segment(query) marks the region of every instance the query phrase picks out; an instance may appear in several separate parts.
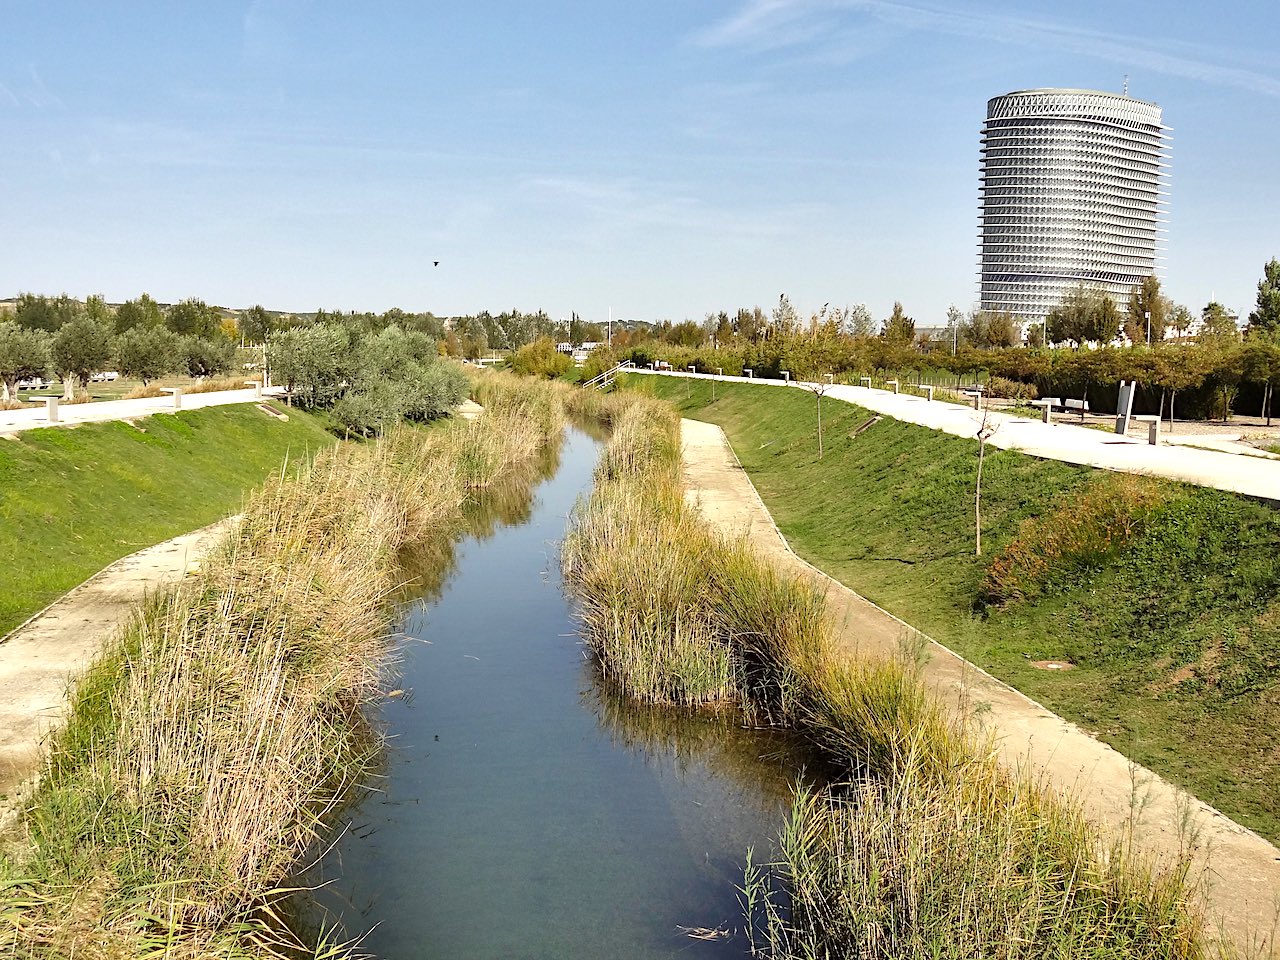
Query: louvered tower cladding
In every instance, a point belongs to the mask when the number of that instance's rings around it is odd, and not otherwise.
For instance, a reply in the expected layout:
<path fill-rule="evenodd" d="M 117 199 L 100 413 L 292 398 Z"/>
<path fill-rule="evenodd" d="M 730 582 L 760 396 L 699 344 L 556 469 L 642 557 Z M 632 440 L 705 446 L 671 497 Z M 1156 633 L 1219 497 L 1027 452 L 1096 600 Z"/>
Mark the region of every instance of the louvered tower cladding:
<path fill-rule="evenodd" d="M 1010 312 L 1025 322 L 1040 322 L 1079 284 L 1109 292 L 1122 309 L 1134 287 L 1156 272 L 1158 239 L 1161 232 L 1168 137 L 1159 106 L 1110 93 L 1067 89 L 1037 89 L 1010 93 L 990 99 L 982 137 L 980 173 L 980 303 L 983 310 Z"/>

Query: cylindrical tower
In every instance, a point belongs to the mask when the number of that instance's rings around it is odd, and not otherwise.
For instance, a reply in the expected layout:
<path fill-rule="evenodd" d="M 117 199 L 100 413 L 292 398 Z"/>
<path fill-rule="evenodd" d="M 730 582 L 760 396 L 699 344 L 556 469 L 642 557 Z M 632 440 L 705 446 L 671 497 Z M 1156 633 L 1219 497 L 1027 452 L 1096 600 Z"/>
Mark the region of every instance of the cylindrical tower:
<path fill-rule="evenodd" d="M 990 99 L 982 135 L 980 174 L 980 308 L 1009 313 L 1026 322 L 1042 321 L 1077 284 L 1107 292 L 1123 307 L 1134 287 L 1156 271 L 1168 137 L 1159 106 L 1110 93 L 1065 89 L 1037 89 L 1010 93 Z"/>

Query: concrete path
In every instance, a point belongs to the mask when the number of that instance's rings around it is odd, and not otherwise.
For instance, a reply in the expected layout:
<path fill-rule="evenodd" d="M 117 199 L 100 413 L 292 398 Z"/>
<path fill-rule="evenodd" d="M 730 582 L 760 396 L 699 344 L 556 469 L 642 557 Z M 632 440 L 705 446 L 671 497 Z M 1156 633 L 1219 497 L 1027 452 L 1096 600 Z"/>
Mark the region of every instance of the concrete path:
<path fill-rule="evenodd" d="M 1241 946 L 1271 935 L 1280 897 L 1280 850 L 1211 807 L 1195 799 L 968 662 L 797 557 L 789 548 L 718 426 L 686 419 L 682 424 L 686 495 L 718 529 L 729 536 L 745 535 L 756 549 L 786 570 L 814 580 L 825 590 L 839 637 L 851 656 L 895 654 L 905 639 L 922 638 L 928 646 L 923 678 L 941 700 L 968 714 L 980 704 L 982 722 L 996 734 L 1001 758 L 1012 766 L 1027 765 L 1049 783 L 1077 797 L 1092 820 L 1119 830 L 1137 816 L 1136 838 L 1142 847 L 1164 856 L 1177 856 L 1195 831 L 1195 861 L 1205 877 L 1207 901 L 1212 914 L 1222 918 L 1224 932 Z"/>
<path fill-rule="evenodd" d="M 136 604 L 148 594 L 176 581 L 228 530 L 233 520 L 226 520 L 132 554 L 108 566 L 0 640 L 0 795 L 10 795 L 38 769 L 44 737 L 63 720 L 70 680 L 84 670 L 114 632 L 128 620 Z"/>
<path fill-rule="evenodd" d="M 1223 451 L 1192 448 L 1180 445 L 1151 446 L 1145 441 L 1066 423 L 1070 415 L 1061 415 L 1062 422 L 1045 424 L 1038 420 L 993 411 L 983 413 L 961 405 L 868 388 L 839 385 L 829 388 L 826 395 L 902 421 L 914 423 L 957 436 L 975 438 L 984 414 L 995 431 L 988 442 L 995 447 L 1019 451 L 1032 456 L 1117 471 L 1158 476 L 1280 502 L 1280 460 L 1264 457 L 1232 455 Z M 754 380 L 698 374 L 664 373 L 636 370 L 647 375 L 683 376 L 802 389 L 804 385 L 777 380 Z"/>
<path fill-rule="evenodd" d="M 175 409 L 173 397 L 167 395 L 161 398 L 103 401 L 74 404 L 60 403 L 58 409 L 58 425 L 73 425 L 82 423 L 134 419 L 158 413 L 172 413 Z M 45 404 L 31 402 L 21 409 L 0 411 L 0 434 L 11 434 L 30 429 L 50 426 Z M 181 397 L 181 410 L 191 410 L 212 406 L 254 402 L 259 398 L 253 388 L 248 389 L 186 394 Z M 262 393 L 264 397 L 273 396 L 283 392 L 280 388 L 270 388 Z"/>

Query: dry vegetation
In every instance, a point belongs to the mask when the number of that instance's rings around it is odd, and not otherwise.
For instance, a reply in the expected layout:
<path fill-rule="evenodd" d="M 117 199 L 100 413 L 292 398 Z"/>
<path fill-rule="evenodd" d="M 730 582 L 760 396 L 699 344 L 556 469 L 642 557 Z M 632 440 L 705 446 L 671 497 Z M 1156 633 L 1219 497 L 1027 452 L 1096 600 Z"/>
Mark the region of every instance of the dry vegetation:
<path fill-rule="evenodd" d="M 104 958 L 147 955 L 221 957 L 324 955 L 342 947 L 300 943 L 279 917 L 283 883 L 324 832 L 327 815 L 350 797 L 380 746 L 364 711 L 377 698 L 388 662 L 389 597 L 400 579 L 398 556 L 412 545 L 452 536 L 470 489 L 487 485 L 532 455 L 560 428 L 556 405 L 545 398 L 494 393 L 492 411 L 472 423 L 395 433 L 377 444 L 344 445 L 269 483 L 249 500 L 238 528 L 192 578 L 146 605 L 75 688 L 70 720 L 54 740 L 40 783 L 23 811 L 23 835 L 0 867 L 0 952 L 11 956 Z"/>
<path fill-rule="evenodd" d="M 595 494 L 578 512 L 563 550 L 566 578 L 581 599 L 586 638 L 607 677 L 636 699 L 740 709 L 748 720 L 789 724 L 805 732 L 824 759 L 843 772 L 827 789 L 799 792 L 784 838 L 782 862 L 749 868 L 743 891 L 756 953 L 776 958 L 867 957 L 1200 957 L 1209 944 L 1187 863 L 1154 864 L 1125 839 L 1105 837 L 1070 801 L 996 763 L 991 745 L 926 695 L 911 656 L 884 661 L 853 661 L 835 652 L 821 594 L 810 584 L 785 579 L 737 543 L 721 540 L 685 505 L 679 483 L 678 423 L 672 411 L 644 397 L 588 401 L 606 409 L 616 428 L 598 470 Z"/>

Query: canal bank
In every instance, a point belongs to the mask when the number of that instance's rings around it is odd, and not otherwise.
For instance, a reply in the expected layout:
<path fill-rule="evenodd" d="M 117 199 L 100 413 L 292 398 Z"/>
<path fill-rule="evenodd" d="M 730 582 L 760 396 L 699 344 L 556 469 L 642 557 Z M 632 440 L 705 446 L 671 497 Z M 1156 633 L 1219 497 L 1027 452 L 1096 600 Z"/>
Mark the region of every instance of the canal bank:
<path fill-rule="evenodd" d="M 514 956 L 573 958 L 741 957 L 747 955 L 737 892 L 748 848 L 766 857 L 785 815 L 798 765 L 788 758 L 791 740 L 782 733 L 744 730 L 734 721 L 633 704 L 608 690 L 583 652 L 574 608 L 562 585 L 555 550 L 576 501 L 589 493 L 600 445 L 575 430 L 562 447 L 556 472 L 533 490 L 531 508 L 462 541 L 442 592 L 407 606 L 399 627 L 404 636 L 397 694 L 381 710 L 390 747 L 376 790 L 354 812 L 332 860 L 333 875 L 321 903 L 374 955 L 455 958 Z"/>
<path fill-rule="evenodd" d="M 1186 845 L 1194 844 L 1196 868 L 1203 873 L 1210 912 L 1222 918 L 1225 932 L 1242 947 L 1272 934 L 1280 885 L 1280 851 L 1265 840 L 1126 758 L 1080 729 L 977 668 L 797 557 L 787 544 L 718 426 L 698 421 L 682 421 L 686 495 L 716 528 L 730 537 L 745 536 L 756 550 L 783 569 L 816 582 L 824 589 L 839 638 L 850 657 L 893 655 L 905 641 L 924 640 L 929 646 L 923 677 L 939 699 L 959 711 L 976 713 L 996 734 L 1001 756 L 1008 767 L 1021 768 L 1028 764 L 1054 787 L 1076 797 L 1091 818 L 1117 832 L 1133 824 L 1138 845 L 1173 860 L 1182 855 Z"/>

